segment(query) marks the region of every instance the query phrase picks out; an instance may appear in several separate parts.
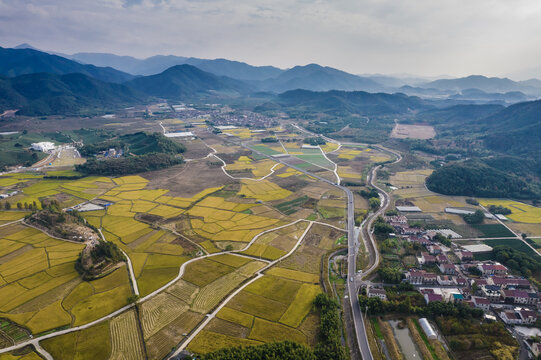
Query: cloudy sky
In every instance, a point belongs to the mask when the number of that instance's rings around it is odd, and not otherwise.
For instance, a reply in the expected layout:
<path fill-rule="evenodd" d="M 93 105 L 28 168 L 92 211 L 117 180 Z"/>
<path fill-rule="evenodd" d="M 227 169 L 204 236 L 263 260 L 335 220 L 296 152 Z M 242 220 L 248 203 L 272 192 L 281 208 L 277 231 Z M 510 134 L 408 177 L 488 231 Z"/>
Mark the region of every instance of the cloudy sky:
<path fill-rule="evenodd" d="M 446 74 L 456 76 L 479 74 L 493 76 L 512 75 L 524 77 L 541 68 L 541 1 L 529 0 L 249 0 L 102 0 L 84 1 L 62 0 L 0 0 L 0 46 L 10 47 L 25 42 L 39 48 L 67 53 L 84 52 L 104 52 L 141 57 L 163 54 L 209 58 L 220 57 L 243 61 L 256 65 L 273 65 L 285 68 L 300 64 L 316 63 L 335 67 L 354 73 L 407 73 L 432 76 Z"/>

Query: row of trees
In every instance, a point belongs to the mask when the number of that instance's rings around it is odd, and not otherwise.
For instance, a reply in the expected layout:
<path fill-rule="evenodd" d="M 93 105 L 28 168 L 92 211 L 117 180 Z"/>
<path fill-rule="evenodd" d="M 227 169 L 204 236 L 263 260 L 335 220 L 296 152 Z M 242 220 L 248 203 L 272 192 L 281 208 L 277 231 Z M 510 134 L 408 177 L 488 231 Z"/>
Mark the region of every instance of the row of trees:
<path fill-rule="evenodd" d="M 479 309 L 469 307 L 461 303 L 439 302 L 440 301 L 431 302 L 425 306 L 413 306 L 409 297 L 406 297 L 405 301 L 384 301 L 377 297 L 373 297 L 369 298 L 362 295 L 359 298 L 361 308 L 363 309 L 368 308 L 368 313 L 376 315 L 388 313 L 392 313 L 413 314 L 424 317 L 435 318 L 438 316 L 450 316 L 468 319 L 475 318 L 481 318 L 483 315 L 483 311 Z"/>
<path fill-rule="evenodd" d="M 89 174 L 95 174 L 109 176 L 115 176 L 138 173 L 157 170 L 169 167 L 183 163 L 183 158 L 172 155 L 163 153 L 153 153 L 144 155 L 132 157 L 108 159 L 100 161 L 93 159 L 88 160 L 85 164 L 76 165 L 76 170 L 82 173 Z"/>
<path fill-rule="evenodd" d="M 342 325 L 340 315 L 340 309 L 337 301 L 323 293 L 318 295 L 314 301 L 314 305 L 320 316 L 320 325 L 318 337 L 318 342 L 314 350 L 311 349 L 304 345 L 289 341 L 269 343 L 258 346 L 238 347 L 220 349 L 214 352 L 206 354 L 201 357 L 202 360 L 258 360 L 262 359 L 285 360 L 346 360 L 347 356 L 341 342 L 342 336 Z"/>
<path fill-rule="evenodd" d="M 33 203 L 23 202 L 25 203 L 17 202 L 15 207 L 19 210 L 29 210 L 33 211 L 38 209 L 36 201 L 31 202 Z M 11 210 L 12 208 L 12 204 L 8 201 L 7 201 L 2 204 L 1 202 L 0 204 L 0 208 L 2 208 L 6 210 Z"/>

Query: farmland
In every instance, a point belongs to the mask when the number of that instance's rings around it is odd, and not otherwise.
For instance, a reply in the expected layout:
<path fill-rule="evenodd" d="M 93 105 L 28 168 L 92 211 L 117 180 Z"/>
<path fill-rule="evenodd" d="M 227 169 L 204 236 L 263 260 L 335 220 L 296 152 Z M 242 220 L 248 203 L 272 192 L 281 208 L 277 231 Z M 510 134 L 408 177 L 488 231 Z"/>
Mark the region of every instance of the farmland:
<path fill-rule="evenodd" d="M 196 329 L 201 330 L 184 346 L 197 353 L 204 353 L 227 346 L 238 345 L 253 345 L 282 340 L 292 340 L 312 347 L 316 345 L 319 319 L 313 308 L 313 300 L 321 291 L 321 258 L 334 249 L 344 232 L 324 225 L 312 224 L 307 218 L 345 227 L 346 198 L 342 192 L 312 177 L 212 135 L 186 146 L 196 159 L 179 168 L 119 177 L 83 177 L 64 166 L 60 169 L 53 166 L 44 173 L 11 173 L 0 177 L 2 191 L 19 191 L 8 200 L 14 206 L 18 202 L 41 206 L 41 200 L 56 200 L 62 209 L 89 202 L 100 205 L 101 209 L 79 213 L 90 225 L 96 227 L 106 240 L 115 244 L 130 258 L 131 266 L 121 263 L 100 279 L 85 282 L 75 270 L 75 262 L 84 245 L 55 239 L 17 222 L 31 212 L 25 208 L 0 211 L 0 225 L 15 222 L 0 228 L 0 318 L 11 337 L 6 344 L 20 343 L 42 334 L 68 329 L 68 333 L 39 342 L 56 359 L 119 359 L 164 358 Z M 266 154 L 284 153 L 284 147 L 302 167 L 333 180 L 333 164 L 324 157 L 344 155 L 339 169 L 346 177 L 360 179 L 365 165 L 382 154 L 366 148 L 346 148 L 344 154 L 337 144 L 329 143 L 318 149 L 303 149 L 298 141 L 255 145 Z M 232 135 L 224 138 L 257 139 L 265 134 L 245 128 L 223 131 Z M 216 163 L 209 146 L 215 149 L 225 163 Z M 71 331 L 95 320 L 100 321 L 87 328 Z M 213 311 L 217 315 L 202 325 Z M 183 124 L 169 121 L 168 126 Z M 131 271 L 136 282 L 131 284 Z M 128 305 L 137 302 L 137 309 Z M 118 314 L 107 316 L 120 309 Z"/>

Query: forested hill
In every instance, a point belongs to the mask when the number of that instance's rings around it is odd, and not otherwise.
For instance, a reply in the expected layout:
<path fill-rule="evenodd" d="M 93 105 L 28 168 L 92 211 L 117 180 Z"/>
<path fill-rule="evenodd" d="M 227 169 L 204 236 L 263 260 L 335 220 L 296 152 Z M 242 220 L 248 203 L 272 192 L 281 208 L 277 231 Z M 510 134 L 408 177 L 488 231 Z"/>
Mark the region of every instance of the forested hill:
<path fill-rule="evenodd" d="M 55 55 L 50 54 L 32 49 L 12 49 L 0 47 L 0 75 L 8 77 L 15 77 L 21 75 L 39 73 L 47 73 L 61 75 L 73 73 L 80 73 L 97 79 L 106 82 L 119 83 L 127 81 L 133 78 L 134 76 L 109 67 L 99 67 L 92 65 L 87 65 Z"/>
<path fill-rule="evenodd" d="M 44 115 L 75 115 L 101 113 L 107 109 L 114 109 L 120 106 L 144 101 L 145 96 L 123 85 L 103 82 L 82 74 L 74 74 L 60 75 L 39 73 L 18 76 L 14 78 L 0 78 L 0 110 L 11 109 L 19 109 L 18 114 L 35 116 Z"/>
<path fill-rule="evenodd" d="M 252 90 L 245 82 L 222 76 L 218 76 L 201 70 L 191 65 L 178 65 L 168 69 L 160 74 L 137 78 L 125 83 L 125 85 L 149 95 L 167 99 L 192 98 L 205 94 L 218 92 L 229 93 L 247 93 Z"/>
<path fill-rule="evenodd" d="M 512 173 L 506 172 L 491 166 L 480 160 L 469 160 L 469 161 L 447 165 L 437 169 L 427 178 L 426 183 L 429 190 L 447 195 L 455 195 L 485 197 L 498 197 L 522 199 L 541 199 L 541 191 L 537 182 L 527 182 L 520 177 Z"/>
<path fill-rule="evenodd" d="M 373 115 L 404 114 L 416 109 L 424 109 L 429 107 L 424 101 L 417 97 L 410 97 L 403 94 L 370 93 L 362 91 L 353 91 L 351 92 L 334 90 L 325 92 L 317 92 L 299 89 L 285 92 L 274 98 L 273 101 L 263 105 L 258 108 L 259 112 L 268 109 L 298 110 L 314 112 L 321 112 L 334 115 L 343 115 L 356 114 L 368 116 Z"/>
<path fill-rule="evenodd" d="M 537 154 L 537 158 L 540 158 L 541 148 L 541 100 L 526 102 L 513 105 L 493 115 L 488 117 L 481 122 L 486 128 L 487 135 L 483 137 L 486 146 L 494 150 L 514 154 Z"/>

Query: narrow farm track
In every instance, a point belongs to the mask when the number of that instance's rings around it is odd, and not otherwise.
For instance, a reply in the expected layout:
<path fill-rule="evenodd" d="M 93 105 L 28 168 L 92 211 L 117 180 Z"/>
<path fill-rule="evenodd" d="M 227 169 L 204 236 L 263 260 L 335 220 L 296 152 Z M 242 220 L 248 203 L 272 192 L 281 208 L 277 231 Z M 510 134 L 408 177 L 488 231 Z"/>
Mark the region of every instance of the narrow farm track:
<path fill-rule="evenodd" d="M 210 254 L 192 259 L 182 264 L 179 270 L 179 275 L 173 280 L 162 287 L 142 298 L 138 299 L 137 303 L 141 303 L 159 294 L 169 287 L 175 282 L 181 279 L 187 265 L 192 262 L 214 256 L 226 254 L 233 254 L 231 255 L 253 258 L 242 254 L 236 254 L 236 252 L 244 251 L 263 234 L 296 224 L 302 221 L 309 222 L 310 224 L 305 231 L 293 249 L 285 256 L 289 256 L 298 246 L 310 228 L 312 223 L 307 220 L 296 220 L 296 221 L 264 231 L 255 236 L 247 246 L 241 250 L 231 251 L 226 251 Z M 80 326 L 54 332 L 44 335 L 4 348 L 0 349 L 0 354 L 6 353 L 31 345 L 37 347 L 40 341 L 86 329 L 111 319 L 134 307 L 136 304 L 129 304 L 101 318 Z M 263 271 L 274 265 L 279 260 L 275 260 L 264 267 L 259 272 Z M 267 260 L 263 260 L 255 257 L 254 260 L 268 262 Z M 322 225 L 330 225 L 322 223 Z"/>
<path fill-rule="evenodd" d="M 271 262 L 260 270 L 255 273 L 253 278 L 246 282 L 232 293 L 216 307 L 214 311 L 206 316 L 205 320 L 195 329 L 190 334 L 181 344 L 173 354 L 168 358 L 171 359 L 180 354 L 186 347 L 203 329 L 216 315 L 224 306 L 240 292 L 249 285 L 263 276 L 263 272 L 267 270 L 276 264 L 293 254 L 300 245 L 311 228 L 314 222 L 310 221 L 308 226 L 303 233 L 293 248 L 286 254 L 278 259 Z M 306 221 L 305 219 L 300 221 Z"/>
<path fill-rule="evenodd" d="M 348 232 L 348 246 L 349 252 L 356 257 L 356 240 L 354 236 L 353 211 L 354 211 L 353 196 L 350 190 L 340 185 L 340 179 L 336 171 L 337 183 L 313 174 L 303 169 L 284 163 L 280 160 L 263 154 L 262 155 L 277 162 L 271 169 L 270 173 L 260 179 L 246 178 L 236 178 L 227 173 L 225 169 L 226 163 L 216 155 L 217 151 L 205 143 L 213 152 L 202 159 L 214 156 L 223 163 L 222 170 L 228 177 L 237 180 L 243 180 L 260 181 L 272 175 L 276 166 L 283 164 L 334 186 L 346 192 L 348 196 L 348 228 L 345 230 L 329 224 L 301 219 L 262 232 L 253 237 L 251 241 L 242 249 L 233 251 L 224 251 L 212 254 L 206 254 L 200 257 L 189 260 L 181 265 L 177 277 L 160 288 L 142 298 L 138 299 L 136 303 L 140 304 L 161 293 L 177 281 L 182 278 L 187 265 L 195 261 L 218 255 L 229 254 L 266 262 L 269 263 L 260 270 L 254 274 L 252 278 L 235 290 L 224 299 L 218 305 L 181 344 L 175 352 L 176 354 L 183 350 L 216 314 L 222 308 L 237 294 L 247 286 L 263 276 L 263 272 L 267 270 L 282 260 L 290 256 L 300 245 L 311 228 L 313 224 L 328 226 L 337 230 Z M 272 261 L 256 258 L 238 253 L 248 249 L 261 235 L 297 224 L 302 221 L 309 223 L 302 235 L 290 252 L 276 260 Z M 48 360 L 53 358 L 38 345 L 40 341 L 89 328 L 102 322 L 110 320 L 132 308 L 137 304 L 129 304 L 101 318 L 80 326 L 58 331 L 37 337 L 6 348 L 0 349 L 0 354 L 10 352 L 32 344 L 36 349 L 40 349 L 44 352 L 42 356 Z M 131 281 L 134 285 L 134 292 L 138 293 L 137 283 L 134 277 L 131 261 L 127 255 Z M 258 153 L 259 152 L 241 143 L 240 145 Z M 355 317 L 355 327 L 358 333 L 358 325 Z M 341 147 L 341 143 L 331 140 Z M 336 164 L 327 158 L 334 165 L 336 170 Z M 347 274 L 349 279 L 353 274 Z"/>
<path fill-rule="evenodd" d="M 202 141 L 206 146 L 210 148 L 213 152 L 206 156 L 208 157 L 213 156 L 224 164 L 221 167 L 221 168 L 225 175 L 232 179 L 237 180 L 261 181 L 274 174 L 275 170 L 274 171 L 275 167 L 279 165 L 279 163 L 275 164 L 270 170 L 270 172 L 266 175 L 257 179 L 244 177 L 235 177 L 228 173 L 226 169 L 227 164 L 226 163 L 226 162 L 217 155 L 217 150 L 203 141 Z"/>

